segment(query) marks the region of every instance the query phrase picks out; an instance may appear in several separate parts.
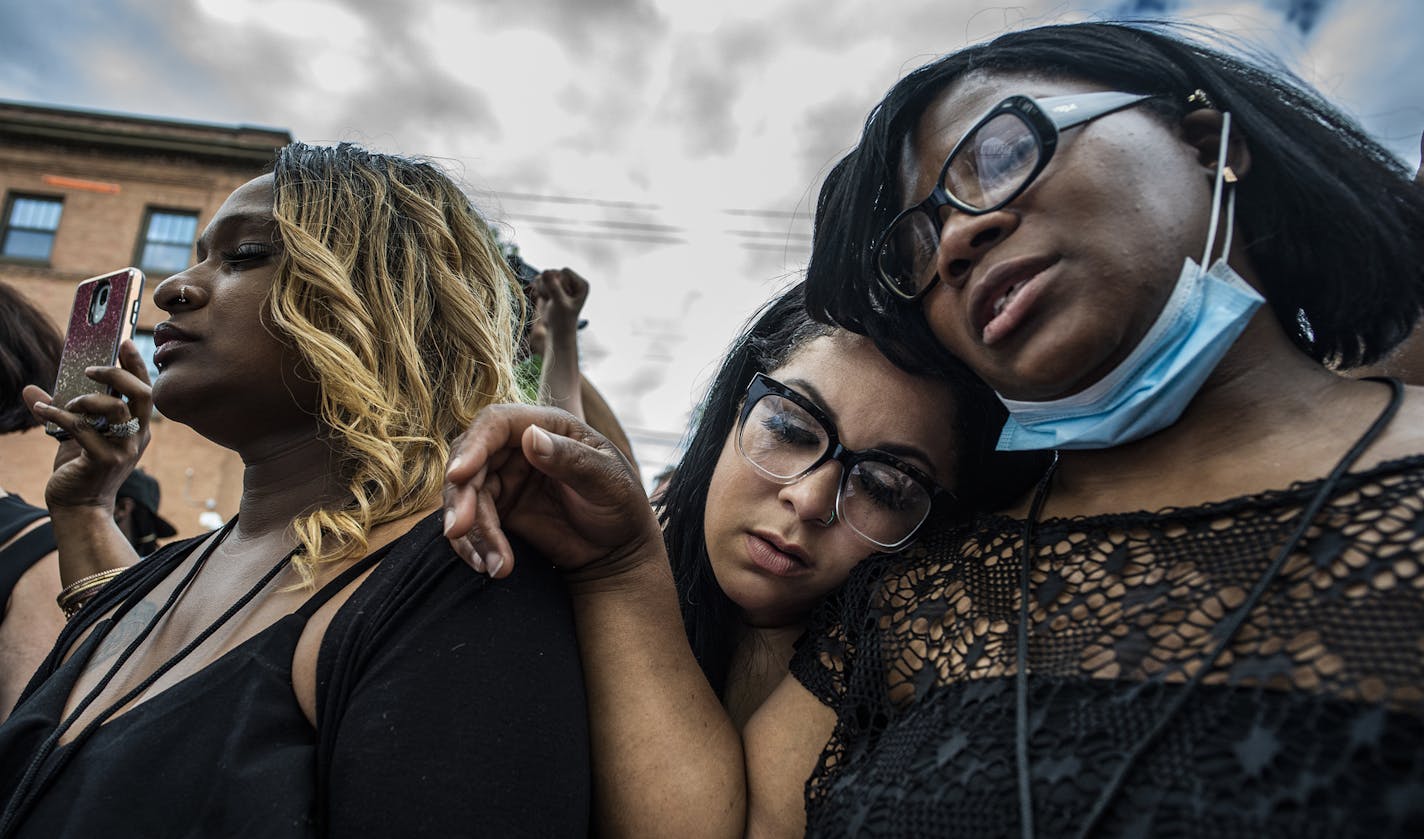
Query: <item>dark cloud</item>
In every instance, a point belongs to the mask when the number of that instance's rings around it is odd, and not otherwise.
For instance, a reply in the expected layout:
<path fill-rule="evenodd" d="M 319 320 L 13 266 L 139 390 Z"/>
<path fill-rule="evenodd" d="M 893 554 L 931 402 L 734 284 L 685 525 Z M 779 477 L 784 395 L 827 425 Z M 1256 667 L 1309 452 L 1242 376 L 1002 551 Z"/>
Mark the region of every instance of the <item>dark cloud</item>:
<path fill-rule="evenodd" d="M 611 35 L 626 40 L 630 48 L 660 37 L 668 25 L 651 0 L 487 0 L 480 6 L 488 20 L 500 22 L 503 27 L 534 27 L 552 34 L 574 57 L 585 57 L 598 52 L 597 47 L 602 38 Z"/>
<path fill-rule="evenodd" d="M 1395 3 L 1378 0 L 1374 10 L 1334 3 L 1320 20 L 1306 54 L 1307 71 L 1317 64 L 1327 64 L 1327 78 L 1316 79 L 1329 97 L 1343 104 L 1348 111 L 1358 118 L 1367 131 L 1412 167 L 1420 162 L 1420 134 L 1424 129 L 1424 74 L 1407 70 L 1416 65 L 1424 40 L 1424 5 L 1413 3 Z M 1375 26 L 1361 27 L 1360 14 L 1375 11 Z"/>
<path fill-rule="evenodd" d="M 413 132 L 450 140 L 451 152 L 478 156 L 480 145 L 491 140 L 518 138 L 523 133 L 539 133 L 544 141 L 557 137 L 556 149 L 585 154 L 609 153 L 624 148 L 646 106 L 642 90 L 658 76 L 649 66 L 650 45 L 663 37 L 667 23 L 651 3 L 633 0 L 487 0 L 477 5 L 479 25 L 495 32 L 522 29 L 544 33 L 556 41 L 574 74 L 553 94 L 567 118 L 555 126 L 528 125 L 518 113 L 495 113 L 484 90 L 509 82 L 519 75 L 541 73 L 540 56 L 531 55 L 492 78 L 453 78 L 433 67 L 416 19 L 384 0 L 345 0 L 342 8 L 360 18 L 375 32 L 382 33 L 382 74 L 356 104 L 342 107 L 337 120 L 371 130 L 400 131 L 417 123 L 445 126 L 445 133 Z M 536 171 L 534 180 L 519 183 L 535 186 L 545 180 Z"/>
<path fill-rule="evenodd" d="M 1334 0 L 1258 0 L 1262 8 L 1279 14 L 1287 25 L 1301 35 L 1308 36 L 1314 33 L 1328 9 L 1334 4 Z M 1186 0 L 1125 0 L 1110 7 L 1112 15 L 1122 17 L 1148 17 L 1155 18 L 1192 11 L 1194 7 L 1200 5 Z"/>
<path fill-rule="evenodd" d="M 658 118 L 671 121 L 681 127 L 684 153 L 695 158 L 729 155 L 737 150 L 740 128 L 734 116 L 734 108 L 745 90 L 754 89 L 765 73 L 778 42 L 778 28 L 761 21 L 740 21 L 724 25 L 708 35 L 683 36 L 671 49 L 675 58 L 668 87 L 657 107 Z"/>
<path fill-rule="evenodd" d="M 445 153 L 461 152 L 501 138 L 500 122 L 484 93 L 475 86 L 448 76 L 432 68 L 421 68 L 417 65 L 399 72 L 383 73 L 355 94 L 341 102 L 325 120 L 342 132 L 359 131 L 382 135 L 425 138 L 427 144 L 438 138 L 429 149 L 406 149 L 402 151 L 420 154 L 438 148 Z"/>
<path fill-rule="evenodd" d="M 600 81 L 594 85 L 567 85 L 555 96 L 570 119 L 555 128 L 566 133 L 558 144 L 560 149 L 586 154 L 616 152 L 638 142 L 635 133 L 648 106 L 645 89 L 656 78 L 651 72 L 629 71 L 625 68 L 606 78 L 598 71 L 590 70 L 590 74 L 599 73 Z"/>
<path fill-rule="evenodd" d="M 96 12 L 88 4 L 74 0 L 60 0 L 47 4 L 31 3 L 12 0 L 3 5 L 3 24 L 0 28 L 0 85 L 25 91 L 26 98 L 57 103 L 78 104 L 83 97 L 82 63 L 72 60 L 74 52 L 94 29 L 92 18 Z M 55 20 L 61 16 L 73 18 L 72 28 L 78 37 L 65 39 L 55 29 Z"/>
<path fill-rule="evenodd" d="M 829 168 L 858 142 L 862 123 L 874 102 L 868 95 L 863 101 L 852 97 L 839 97 L 811 106 L 800 115 L 798 135 L 802 143 L 795 151 L 795 162 L 806 183 L 822 179 Z"/>
<path fill-rule="evenodd" d="M 671 120 L 682 127 L 683 150 L 688 156 L 699 158 L 730 153 L 736 147 L 738 131 L 732 112 L 738 92 L 738 84 L 731 69 L 714 58 L 687 56 L 674 71 L 672 82 L 660 108 L 662 118 Z"/>
<path fill-rule="evenodd" d="M 226 119 L 221 106 L 208 100 L 209 107 L 193 109 L 214 79 L 207 67 L 171 60 L 176 53 L 170 17 L 182 18 L 191 12 L 180 8 L 165 16 L 138 0 L 100 0 L 96 2 L 56 0 L 44 3 L 5 2 L 0 30 L 0 82 L 26 91 L 24 98 L 56 104 L 198 119 Z"/>

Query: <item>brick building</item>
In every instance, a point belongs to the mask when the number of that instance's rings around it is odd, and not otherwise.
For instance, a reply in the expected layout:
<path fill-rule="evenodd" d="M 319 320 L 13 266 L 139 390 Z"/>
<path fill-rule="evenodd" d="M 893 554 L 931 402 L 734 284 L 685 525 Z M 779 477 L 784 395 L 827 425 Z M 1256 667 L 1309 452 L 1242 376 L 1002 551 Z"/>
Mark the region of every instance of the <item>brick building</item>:
<path fill-rule="evenodd" d="M 77 281 L 126 265 L 139 266 L 147 275 L 137 341 L 147 356 L 151 354 L 151 327 L 165 315 L 151 304 L 151 291 L 158 282 L 190 263 L 194 239 L 232 189 L 265 170 L 275 150 L 293 139 L 287 131 L 255 127 L 195 123 L 0 101 L 0 279 L 30 298 L 63 331 Z M 201 438 L 185 426 L 155 416 L 152 441 L 140 465 L 158 479 L 163 491 L 161 512 L 185 537 L 202 531 L 199 516 L 211 505 L 224 519 L 236 512 L 241 486 L 241 464 L 236 455 Z M 54 442 L 38 428 L 25 433 L 0 436 L 0 486 L 40 504 L 54 453 Z"/>

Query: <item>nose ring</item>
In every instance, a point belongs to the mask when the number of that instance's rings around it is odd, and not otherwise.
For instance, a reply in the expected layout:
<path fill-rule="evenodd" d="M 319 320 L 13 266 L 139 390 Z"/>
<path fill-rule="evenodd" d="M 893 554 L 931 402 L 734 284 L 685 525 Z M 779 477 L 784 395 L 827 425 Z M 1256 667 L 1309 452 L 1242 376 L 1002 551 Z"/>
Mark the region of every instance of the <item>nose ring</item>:
<path fill-rule="evenodd" d="M 182 304 L 186 304 L 189 302 L 187 296 L 187 286 L 185 285 L 180 287 L 180 290 L 175 302 Z"/>

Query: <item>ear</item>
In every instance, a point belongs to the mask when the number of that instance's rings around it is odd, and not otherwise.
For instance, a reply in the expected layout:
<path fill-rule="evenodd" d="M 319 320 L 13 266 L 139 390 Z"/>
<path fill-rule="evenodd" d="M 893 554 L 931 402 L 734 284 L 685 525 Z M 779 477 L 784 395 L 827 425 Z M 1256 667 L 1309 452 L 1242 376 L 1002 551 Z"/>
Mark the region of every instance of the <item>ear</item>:
<path fill-rule="evenodd" d="M 1223 120 L 1221 111 L 1213 109 L 1198 109 L 1187 114 L 1181 121 L 1182 136 L 1185 142 L 1196 150 L 1199 163 L 1210 173 L 1214 175 L 1220 152 L 1220 145 Z M 1227 165 L 1238 179 L 1244 177 L 1250 169 L 1251 158 L 1250 151 L 1238 126 L 1233 122 L 1227 153 Z"/>

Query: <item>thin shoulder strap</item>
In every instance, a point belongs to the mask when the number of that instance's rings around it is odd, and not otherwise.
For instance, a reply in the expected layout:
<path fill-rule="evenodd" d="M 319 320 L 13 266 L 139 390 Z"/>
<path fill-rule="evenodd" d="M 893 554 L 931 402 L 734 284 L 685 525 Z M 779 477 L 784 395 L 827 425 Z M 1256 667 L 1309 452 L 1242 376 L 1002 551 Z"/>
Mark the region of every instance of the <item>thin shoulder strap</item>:
<path fill-rule="evenodd" d="M 33 522 L 39 519 L 45 518 L 49 515 L 46 510 L 38 508 L 19 509 L 14 516 L 5 520 L 0 526 L 0 545 L 8 542 L 17 534 Z"/>
<path fill-rule="evenodd" d="M 46 521 L 0 550 L 0 609 L 22 575 L 40 559 L 57 548 L 52 526 Z"/>
<path fill-rule="evenodd" d="M 304 619 L 308 619 L 333 596 L 345 588 L 353 581 L 380 561 L 390 549 L 389 543 L 351 566 L 312 595 L 297 611 Z"/>

